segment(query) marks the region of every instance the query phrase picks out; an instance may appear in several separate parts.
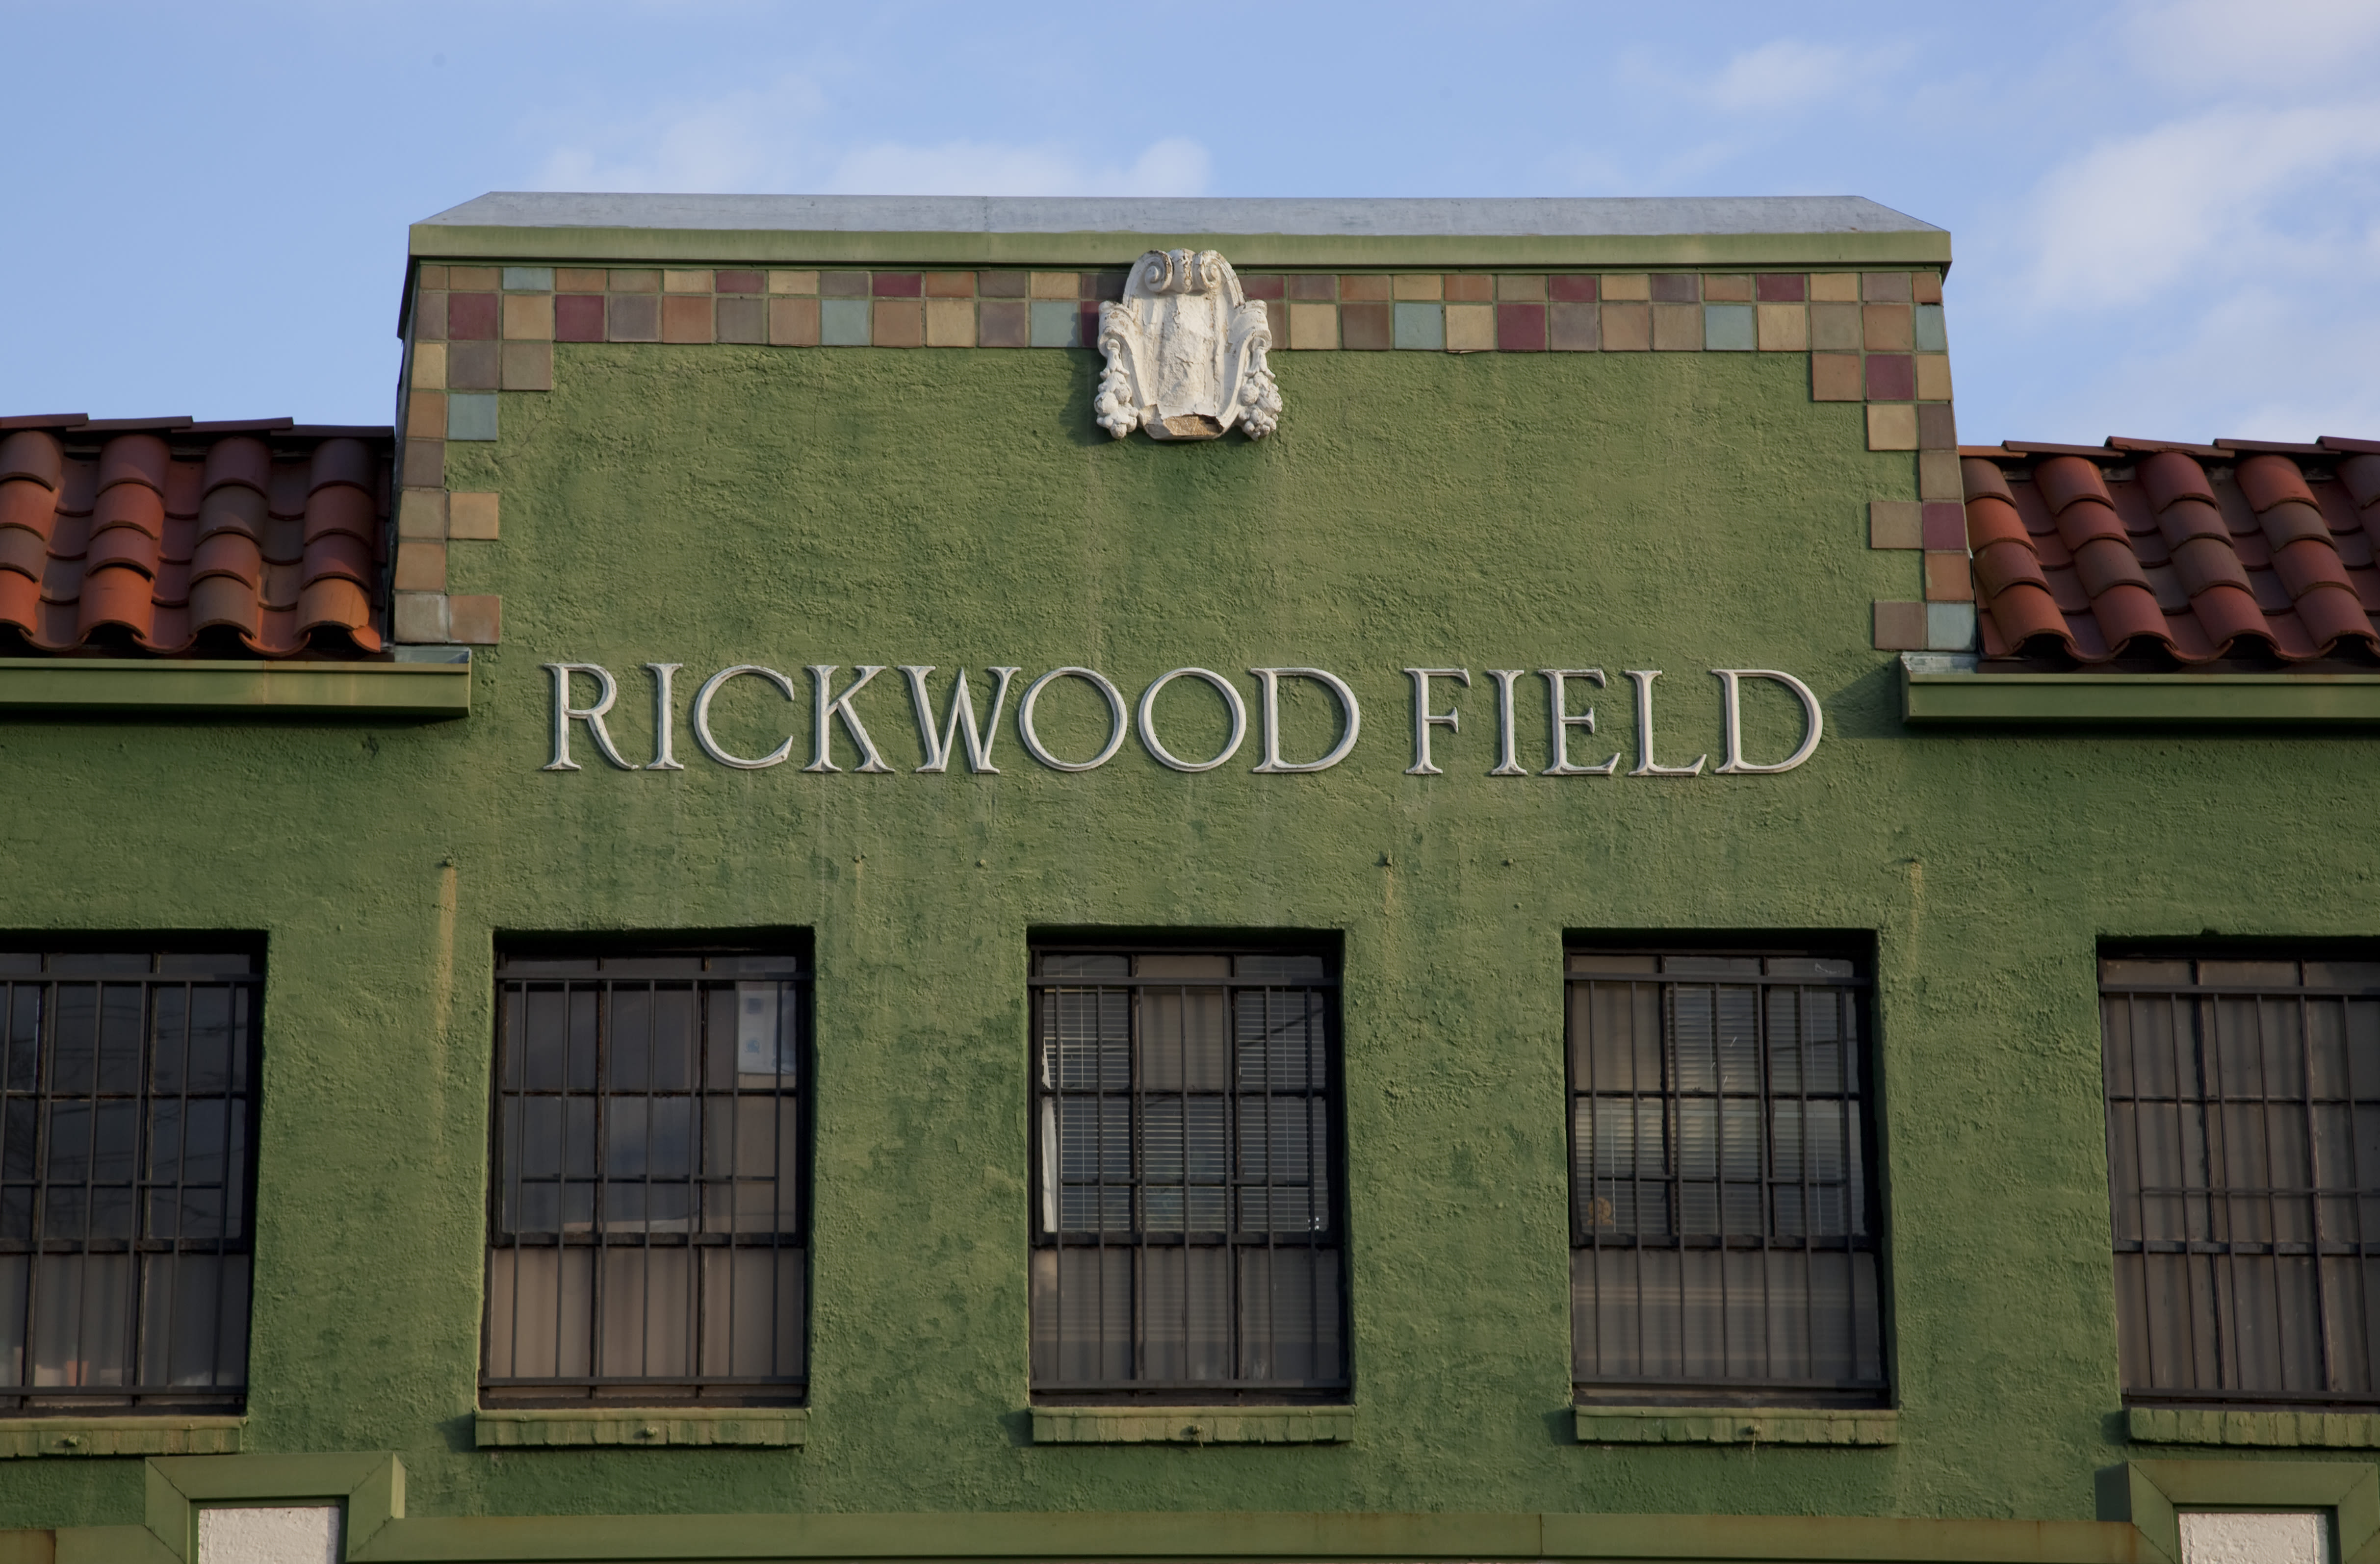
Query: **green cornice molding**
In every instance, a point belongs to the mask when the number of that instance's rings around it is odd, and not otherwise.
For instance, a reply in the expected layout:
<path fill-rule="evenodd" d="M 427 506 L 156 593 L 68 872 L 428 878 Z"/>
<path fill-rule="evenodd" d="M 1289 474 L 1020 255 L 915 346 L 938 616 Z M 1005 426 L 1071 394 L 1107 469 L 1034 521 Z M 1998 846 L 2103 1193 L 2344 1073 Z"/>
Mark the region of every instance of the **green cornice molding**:
<path fill-rule="evenodd" d="M 726 264 L 783 266 L 1123 268 L 1151 249 L 1219 249 L 1235 268 L 1400 269 L 1949 268 L 1950 235 L 1939 230 L 1793 234 L 1386 236 L 1262 234 L 882 232 L 484 226 L 417 224 L 410 230 L 410 254 L 419 261 L 543 264 L 554 262 Z"/>
<path fill-rule="evenodd" d="M 2338 1460 L 2325 1461 L 2158 1461 L 2129 1462 L 2128 1477 L 2131 1521 L 2150 1564 L 2179 1564 L 2181 1555 L 2177 1510 L 2195 1509 L 2325 1509 L 2334 1511 L 2338 1564 L 2380 1564 L 2380 1470 L 2368 1461 Z"/>
<path fill-rule="evenodd" d="M 1035 1444 L 1072 1444 L 1169 1443 L 1191 1445 L 1225 1444 L 1326 1444 L 1351 1441 L 1355 1436 L 1356 1412 L 1353 1406 L 1242 1406 L 1232 1407 L 1121 1408 L 1108 1407 L 1036 1407 L 1030 1412 Z"/>
<path fill-rule="evenodd" d="M 801 1408 L 674 1408 L 640 1410 L 627 1408 L 481 1411 L 475 1416 L 475 1441 L 478 1448 L 704 1447 L 710 1446 L 801 1447 L 807 1442 L 808 1411 Z"/>
<path fill-rule="evenodd" d="M 91 1417 L 75 1416 L 0 1419 L 0 1460 L 54 1457 L 67 1458 L 226 1454 L 239 1452 L 246 1418 L 237 1415 L 185 1417 L 155 1416 Z"/>
<path fill-rule="evenodd" d="M 273 1504 L 312 1501 L 343 1503 L 346 1558 L 370 1558 L 369 1545 L 405 1512 L 405 1471 L 395 1455 L 383 1452 L 152 1458 L 145 1467 L 145 1522 L 147 1534 L 175 1561 L 196 1558 L 196 1511 L 203 1504 Z M 60 1559 L 69 1558 L 69 1540 L 79 1528 L 60 1528 L 57 1546 Z M 91 1553 L 92 1558 L 126 1556 Z"/>
<path fill-rule="evenodd" d="M 1913 726 L 2040 724 L 2095 728 L 2313 724 L 2380 725 L 2380 674 L 2234 673 L 1919 673 L 1901 669 L 1903 721 Z"/>
<path fill-rule="evenodd" d="M 2135 1442 L 2216 1447 L 2380 1449 L 2380 1414 L 2261 1410 L 2132 1408 L 2126 1412 L 2128 1437 Z"/>
<path fill-rule="evenodd" d="M 102 714 L 236 717 L 267 719 L 327 717 L 436 719 L 467 717 L 470 703 L 470 663 L 205 661 L 60 658 L 56 659 L 0 659 L 0 710 L 25 715 Z"/>
<path fill-rule="evenodd" d="M 1892 1410 L 1842 1411 L 1767 1408 L 1614 1407 L 1584 1405 L 1574 1408 L 1574 1436 L 1581 1444 L 1640 1443 L 1774 1444 L 1877 1447 L 1900 1443 L 1899 1413 Z"/>

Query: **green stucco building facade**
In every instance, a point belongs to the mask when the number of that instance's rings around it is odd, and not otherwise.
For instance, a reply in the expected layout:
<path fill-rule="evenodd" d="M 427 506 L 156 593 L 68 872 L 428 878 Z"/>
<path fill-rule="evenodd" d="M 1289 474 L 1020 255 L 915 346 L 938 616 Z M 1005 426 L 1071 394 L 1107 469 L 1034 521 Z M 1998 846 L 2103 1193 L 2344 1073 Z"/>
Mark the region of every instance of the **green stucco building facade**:
<path fill-rule="evenodd" d="M 402 281 L 406 374 L 389 430 L 7 420 L 0 519 L 41 544 L 0 673 L 11 818 L 0 903 L 10 1011 L 0 1281 L 21 1291 L 0 1481 L 1 1560 L 276 1560 L 228 1512 L 336 1507 L 336 1556 L 359 1560 L 1030 1559 L 1823 1559 L 2182 1564 L 2183 1510 L 2315 1512 L 2326 1558 L 2356 1564 L 2380 1535 L 2380 1411 L 2362 1224 L 2380 1218 L 2380 864 L 2371 827 L 2380 661 L 2289 551 L 2312 536 L 2368 596 L 2363 444 L 1957 448 L 1942 231 L 1862 201 L 1107 202 L 490 196 L 414 227 Z M 1232 275 L 1144 311 L 1160 359 L 1210 296 L 1280 397 L 1270 433 L 1160 440 L 1100 426 L 1106 324 L 1132 312 L 1144 255 L 1212 250 Z M 2277 631 L 2192 659 L 2144 637 L 2082 647 L 2015 632 L 2031 582 L 2078 624 L 2137 589 L 2189 623 L 2225 538 Z M 206 989 L 226 1052 L 214 1084 L 164 1056 Z M 204 587 L 244 569 L 281 631 L 203 620 Z M 230 1113 L 200 1245 L 197 1097 Z M 262 564 L 205 564 L 248 494 Z M 100 602 L 104 564 L 161 604 L 137 625 Z M 52 1350 L 26 1308 L 132 1343 Z M 172 1260 L 214 1291 L 200 1328 L 161 1281 Z M 161 525 L 107 520 L 153 491 Z"/>

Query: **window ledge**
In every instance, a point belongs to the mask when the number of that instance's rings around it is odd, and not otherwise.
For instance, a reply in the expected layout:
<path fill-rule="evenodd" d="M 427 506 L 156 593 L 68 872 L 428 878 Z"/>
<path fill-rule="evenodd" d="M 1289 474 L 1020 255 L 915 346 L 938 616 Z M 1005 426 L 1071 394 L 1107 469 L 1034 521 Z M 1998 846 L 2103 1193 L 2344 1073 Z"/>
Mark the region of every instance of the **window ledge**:
<path fill-rule="evenodd" d="M 1355 1430 L 1355 1408 L 1344 1406 L 1131 1407 L 1036 1407 L 1031 1411 L 1033 1442 L 1037 1444 L 1335 1444 L 1353 1440 Z"/>
<path fill-rule="evenodd" d="M 478 1448 L 550 1448 L 611 1446 L 713 1446 L 799 1447 L 807 1444 L 807 1408 L 697 1408 L 682 1406 L 649 1409 L 621 1407 L 480 1411 L 475 1418 L 475 1438 Z"/>
<path fill-rule="evenodd" d="M 1771 1444 L 1856 1446 L 1887 1446 L 1899 1444 L 1898 1411 L 1888 1409 L 1852 1411 L 1763 1408 L 1622 1407 L 1575 1405 L 1575 1438 L 1582 1444 L 1645 1443 Z"/>
<path fill-rule="evenodd" d="M 26 713 L 151 713 L 260 717 L 458 718 L 468 714 L 472 676 L 471 663 L 142 660 L 103 658 L 0 659 L 0 710 Z"/>
<path fill-rule="evenodd" d="M 176 1417 L 170 1415 L 143 1416 L 0 1418 L 0 1460 L 42 1457 L 192 1455 L 233 1454 L 240 1452 L 245 1418 L 236 1415 Z"/>
<path fill-rule="evenodd" d="M 2110 728 L 2181 725 L 2380 724 L 2380 674 L 2239 673 L 2235 674 L 1996 673 L 1922 672 L 1904 659 L 1901 677 L 1904 722 L 1914 727 L 2032 723 Z"/>
<path fill-rule="evenodd" d="M 2127 1409 L 2127 1433 L 2133 1442 L 2208 1446 L 2362 1449 L 2380 1449 L 2380 1414 L 2265 1410 L 2134 1408 Z"/>

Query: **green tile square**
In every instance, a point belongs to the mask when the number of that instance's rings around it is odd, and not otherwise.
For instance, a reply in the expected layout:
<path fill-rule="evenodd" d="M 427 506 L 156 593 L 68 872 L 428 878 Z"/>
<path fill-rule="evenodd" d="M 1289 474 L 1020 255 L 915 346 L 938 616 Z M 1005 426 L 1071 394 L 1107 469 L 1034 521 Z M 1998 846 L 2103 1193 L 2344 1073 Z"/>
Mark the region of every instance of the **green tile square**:
<path fill-rule="evenodd" d="M 498 438 L 498 396 L 493 394 L 448 394 L 446 437 L 451 441 L 493 442 Z"/>
<path fill-rule="evenodd" d="M 1444 314 L 1443 306 L 1437 303 L 1399 302 L 1394 307 L 1393 345 L 1396 349 L 1443 351 L 1445 344 Z"/>
<path fill-rule="evenodd" d="M 1077 346 L 1076 338 L 1080 311 L 1079 304 L 1068 301 L 1035 301 L 1031 308 L 1030 346 L 1038 347 L 1070 347 Z"/>
<path fill-rule="evenodd" d="M 1927 649 L 1941 651 L 1965 651 L 1973 649 L 1977 626 L 1975 607 L 1972 602 L 1930 602 L 1925 604 Z"/>
<path fill-rule="evenodd" d="M 1705 351 L 1755 351 L 1757 346 L 1755 306 L 1743 304 L 1705 305 Z"/>
<path fill-rule="evenodd" d="M 820 343 L 824 346 L 868 346 L 871 340 L 869 303 L 865 299 L 832 298 L 820 300 Z"/>
<path fill-rule="evenodd" d="M 502 269 L 502 288 L 507 291 L 552 291 L 553 286 L 553 268 L 539 266 L 506 266 Z"/>
<path fill-rule="evenodd" d="M 1947 336 L 1943 307 L 1938 305 L 1921 305 L 1914 308 L 1913 334 L 1914 348 L 1919 351 L 1938 352 L 1947 351 Z"/>

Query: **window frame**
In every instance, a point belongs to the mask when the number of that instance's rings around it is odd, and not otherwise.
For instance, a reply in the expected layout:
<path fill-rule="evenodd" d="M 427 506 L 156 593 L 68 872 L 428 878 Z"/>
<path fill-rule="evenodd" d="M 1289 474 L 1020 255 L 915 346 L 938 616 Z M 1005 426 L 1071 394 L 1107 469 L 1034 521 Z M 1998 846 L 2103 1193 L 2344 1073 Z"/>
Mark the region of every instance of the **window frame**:
<path fill-rule="evenodd" d="M 36 958 L 36 971 L 0 970 L 0 990 L 38 985 L 47 991 L 41 1008 L 35 1085 L 21 1092 L 0 1082 L 0 1097 L 34 1103 L 36 1148 L 31 1177 L 6 1183 L 28 1190 L 33 1234 L 7 1252 L 27 1254 L 23 1374 L 35 1374 L 41 1257 L 98 1253 L 87 1230 L 77 1249 L 54 1248 L 42 1229 L 48 1199 L 53 1109 L 59 1098 L 128 1099 L 138 1105 L 131 1163 L 133 1238 L 109 1242 L 134 1261 L 125 1326 L 131 1364 L 138 1366 L 152 1348 L 154 1324 L 137 1261 L 146 1254 L 239 1255 L 247 1261 L 242 1315 L 236 1331 L 240 1367 L 237 1381 L 205 1385 L 37 1385 L 26 1380 L 0 1388 L 0 1416 L 121 1415 L 164 1418 L 245 1414 L 253 1363 L 259 1178 L 267 968 L 262 937 L 237 934 L 201 937 L 128 933 L 0 935 L 0 952 L 18 960 Z M 143 1235 L 155 1191 L 192 1187 L 181 1179 L 164 1182 L 146 1176 L 157 1125 L 149 1106 L 164 1095 L 156 1089 L 157 993 L 163 989 L 226 987 L 245 995 L 244 1034 L 231 1038 L 230 1080 L 245 1075 L 245 1085 L 202 1098 L 244 1104 L 243 1144 L 224 1169 L 225 1205 L 236 1192 L 239 1235 L 235 1241 L 231 1222 L 209 1248 L 185 1248 L 192 1241 Z M 141 986 L 139 1081 L 130 1093 L 103 1091 L 99 1078 L 101 1015 L 93 1014 L 93 1075 L 89 1092 L 61 1093 L 55 1077 L 60 985 L 128 986 Z M 15 1001 L 0 998 L 0 1047 L 14 1047 Z M 145 971 L 103 970 L 98 962 L 138 956 L 145 960 Z M 213 1361 L 219 1364 L 230 1335 L 218 1321 Z M 195 1022 L 186 1008 L 182 1033 L 186 1049 Z M 82 971 L 54 969 L 52 963 L 88 964 Z M 96 1188 L 95 1168 L 86 1166 L 84 1188 Z M 179 1100 L 194 1101 L 186 1074 Z M 215 1308 L 224 1307 L 219 1279 Z M 187 1147 L 176 1167 L 187 1169 Z"/>
<path fill-rule="evenodd" d="M 1881 1049 L 1876 1022 L 1876 964 L 1873 937 L 1792 933 L 1729 935 L 1697 932 L 1671 935 L 1572 931 L 1561 947 L 1563 1096 L 1568 1236 L 1572 1259 L 1571 1321 L 1572 1400 L 1581 1408 L 1636 1406 L 1754 1406 L 1864 1410 L 1896 1405 L 1890 1224 L 1883 1161 Z M 1661 1046 L 1665 1081 L 1673 1064 L 1675 1045 L 1668 993 L 1676 987 L 1790 987 L 1845 993 L 1858 1031 L 1846 1058 L 1856 1062 L 1841 1091 L 1823 1095 L 1852 1106 L 1859 1198 L 1865 1204 L 1866 1235 L 1845 1233 L 1833 1252 L 1874 1256 L 1873 1311 L 1863 1316 L 1854 1276 L 1852 1312 L 1853 1358 L 1873 1333 L 1876 1378 L 1797 1379 L 1781 1376 L 1589 1376 L 1581 1373 L 1580 1344 L 1591 1322 L 1582 1317 L 1575 1256 L 1603 1249 L 1582 1207 L 1597 1180 L 1582 1176 L 1579 1106 L 1601 1095 L 1577 1079 L 1572 990 L 1594 982 L 1651 985 L 1663 1015 Z M 1741 1245 L 1735 1234 L 1672 1234 L 1657 1245 L 1634 1234 L 1630 1247 L 1684 1255 L 1691 1248 L 1764 1254 L 1779 1247 L 1772 1202 L 1774 1154 L 1768 1006 L 1756 1006 L 1761 1062 L 1758 1087 L 1746 1095 L 1715 1084 L 1707 1094 L 1661 1086 L 1665 1186 L 1673 1201 L 1685 1181 L 1671 1168 L 1680 1096 L 1753 1097 L 1760 1105 L 1761 1233 Z M 1759 974 L 1670 973 L 1668 959 L 1760 959 Z M 1771 975 L 1766 964 L 1777 959 L 1849 963 L 1849 977 Z M 1572 970 L 1574 957 L 1656 958 L 1656 970 L 1641 974 Z M 1821 1246 L 1807 1239 L 1793 1248 L 1815 1254 Z"/>
<path fill-rule="evenodd" d="M 601 1416 L 608 1409 L 642 1408 L 762 1412 L 807 1406 L 811 1370 L 814 1271 L 816 1024 L 813 943 L 805 930 L 765 936 L 566 939 L 516 937 L 497 940 L 493 970 L 487 1152 L 488 1187 L 483 1207 L 482 1280 L 477 1398 L 483 1412 L 576 1411 Z M 795 1193 L 791 1229 L 774 1232 L 770 1249 L 798 1252 L 799 1315 L 790 1323 L 799 1372 L 792 1375 L 736 1376 L 700 1373 L 704 1327 L 703 1283 L 696 1279 L 686 1350 L 693 1372 L 681 1376 L 495 1376 L 496 1255 L 519 1249 L 521 1232 L 503 1226 L 507 1181 L 503 1147 L 504 1105 L 513 1093 L 504 1085 L 506 985 L 601 984 L 607 1000 L 615 984 L 691 984 L 698 997 L 711 988 L 732 988 L 739 981 L 777 981 L 791 989 L 795 1085 L 771 1095 L 794 1097 Z M 602 1130 L 605 1105 L 616 1096 L 653 1098 L 664 1092 L 615 1092 L 608 1083 L 611 1007 L 601 1003 L 591 1093 L 564 1087 L 559 1096 L 595 1098 L 593 1184 L 599 1205 L 584 1246 L 597 1253 L 630 1244 L 607 1243 L 601 1217 L 604 1174 Z M 588 1307 L 588 1366 L 600 1367 L 603 1324 L 600 1257 Z M 741 1087 L 716 1094 L 703 1085 L 701 1050 L 710 1024 L 706 1005 L 697 1002 L 695 1080 L 683 1096 L 742 1097 Z M 612 963 L 703 963 L 699 972 L 668 972 L 606 968 Z M 690 1183 L 698 1206 L 706 1179 L 698 1116 Z M 699 1243 L 700 1227 L 689 1228 L 686 1249 L 737 1248 L 732 1228 L 714 1244 Z M 710 962 L 769 963 L 759 970 L 709 969 Z M 534 970 L 587 964 L 592 971 Z"/>
<path fill-rule="evenodd" d="M 1238 1030 L 1232 993 L 1272 989 L 1319 993 L 1323 1040 L 1327 1197 L 1328 1242 L 1295 1245 L 1331 1253 L 1336 1270 L 1335 1328 L 1340 1372 L 1326 1378 L 1293 1381 L 1242 1378 L 1082 1381 L 1041 1378 L 1028 1363 L 1028 1400 L 1034 1406 L 1292 1406 L 1348 1404 L 1354 1383 L 1344 1047 L 1340 1000 L 1342 970 L 1338 935 L 1219 935 L 1137 932 L 1034 935 L 1027 943 L 1028 1018 L 1026 1107 L 1029 1146 L 1026 1226 L 1028 1260 L 1045 1250 L 1108 1246 L 1103 1228 L 1089 1245 L 1071 1234 L 1090 1230 L 1046 1229 L 1042 1218 L 1047 1159 L 1041 1106 L 1068 1093 L 1044 1084 L 1041 1057 L 1043 996 L 1051 990 L 1123 988 L 1133 991 L 1127 1095 L 1133 1103 L 1130 1188 L 1134 1214 L 1121 1242 L 1137 1254 L 1152 1247 L 1140 1216 L 1143 1170 L 1140 994 L 1145 988 L 1223 989 L 1229 1037 Z M 1249 980 L 1236 976 L 1042 975 L 1041 958 L 1055 955 L 1187 957 L 1305 957 L 1320 961 L 1321 977 L 1291 981 Z M 1235 1362 L 1241 1346 L 1237 1265 L 1230 1284 L 1229 1352 Z M 1142 1324 L 1136 1267 L 1132 1328 L 1135 1365 L 1144 1361 L 1147 1339 Z M 1038 1333 L 1037 1290 L 1028 1282 L 1028 1338 Z M 1237 1107 L 1233 1107 L 1225 1141 L 1237 1166 Z M 1257 1246 L 1228 1236 L 1240 1231 L 1234 1218 L 1222 1245 L 1234 1250 Z M 1216 1094 L 1231 1102 L 1245 1095 L 1228 1084 Z M 1240 1189 L 1235 1171 L 1221 1187 Z M 1269 1228 L 1262 1246 L 1276 1247 Z M 1177 1246 L 1189 1248 L 1188 1229 Z"/>

